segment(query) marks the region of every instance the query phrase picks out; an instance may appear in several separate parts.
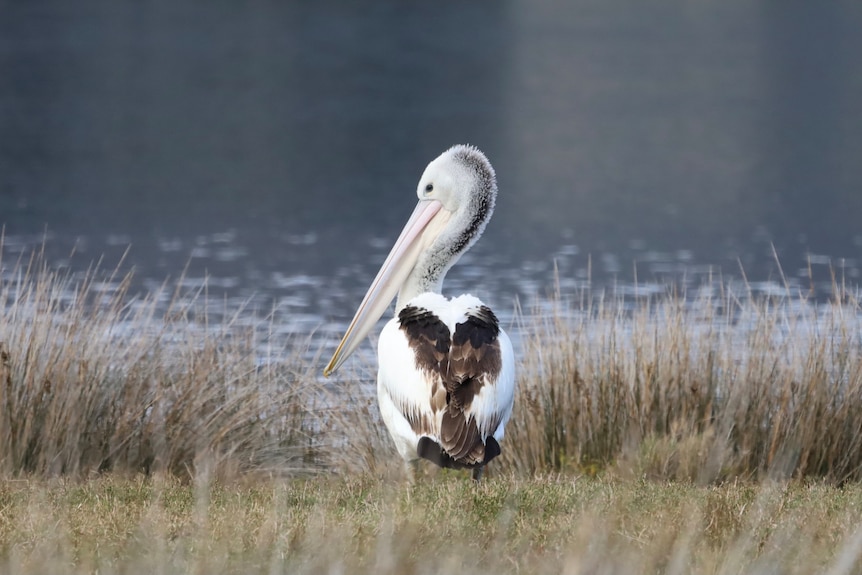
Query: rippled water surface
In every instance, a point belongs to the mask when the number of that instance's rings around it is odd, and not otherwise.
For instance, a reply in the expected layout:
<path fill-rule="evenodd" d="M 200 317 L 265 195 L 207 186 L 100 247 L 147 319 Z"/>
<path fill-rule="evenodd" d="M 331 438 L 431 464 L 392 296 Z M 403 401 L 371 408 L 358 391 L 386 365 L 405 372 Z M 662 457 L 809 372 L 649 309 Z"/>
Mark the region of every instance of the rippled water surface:
<path fill-rule="evenodd" d="M 589 286 L 627 296 L 746 281 L 754 292 L 829 295 L 833 279 L 856 285 L 862 268 L 862 39 L 862 5 L 856 2 L 704 2 L 649 5 L 628 0 L 411 6 L 392 1 L 360 6 L 344 2 L 253 4 L 202 1 L 171 4 L 92 2 L 49 2 L 5 3 L 0 9 L 0 221 L 5 227 L 2 273 L 11 275 L 16 257 L 44 244 L 52 265 L 80 272 L 102 257 L 102 268 L 135 269 L 133 294 L 157 290 L 167 278 L 189 291 L 205 287 L 207 299 L 258 318 L 274 313 L 274 326 L 285 333 L 340 332 L 415 203 L 414 187 L 426 163 L 453 143 L 470 142 L 485 150 L 497 170 L 501 190 L 497 211 L 482 240 L 448 276 L 447 293 L 474 292 L 508 317 L 515 304 L 559 287 L 567 295 Z"/>

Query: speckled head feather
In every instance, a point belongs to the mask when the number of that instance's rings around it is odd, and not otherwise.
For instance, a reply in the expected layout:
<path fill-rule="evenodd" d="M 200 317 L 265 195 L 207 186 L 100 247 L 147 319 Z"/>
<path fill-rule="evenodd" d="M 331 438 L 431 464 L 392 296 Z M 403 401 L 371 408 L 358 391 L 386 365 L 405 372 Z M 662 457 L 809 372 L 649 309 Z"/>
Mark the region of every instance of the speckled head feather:
<path fill-rule="evenodd" d="M 455 145 L 447 151 L 459 163 L 468 169 L 475 182 L 472 192 L 469 197 L 470 209 L 466 210 L 473 215 L 469 225 L 464 231 L 460 242 L 453 246 L 453 253 L 459 253 L 465 251 L 483 232 L 493 213 L 496 201 L 497 191 L 496 173 L 493 167 L 484 154 L 476 146 L 468 145 Z"/>

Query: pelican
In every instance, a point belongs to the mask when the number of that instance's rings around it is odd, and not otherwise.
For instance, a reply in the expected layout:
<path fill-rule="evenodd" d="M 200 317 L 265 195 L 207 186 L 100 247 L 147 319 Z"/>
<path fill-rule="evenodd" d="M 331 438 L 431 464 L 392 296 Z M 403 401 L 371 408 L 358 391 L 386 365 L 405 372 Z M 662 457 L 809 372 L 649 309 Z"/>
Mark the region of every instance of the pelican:
<path fill-rule="evenodd" d="M 385 325 L 379 337 L 377 390 L 381 416 L 410 474 L 421 457 L 445 468 L 471 469 L 473 478 L 478 481 L 486 464 L 499 454 L 505 426 L 511 416 L 515 389 L 515 370 L 512 344 L 491 309 L 469 293 L 449 300 L 440 293 L 446 272 L 480 236 L 492 214 L 497 194 L 496 173 L 483 153 L 471 145 L 454 145 L 427 166 L 417 185 L 418 204 L 376 276 L 324 372 L 327 377 L 339 368 L 369 333 L 397 295 L 395 316 Z"/>

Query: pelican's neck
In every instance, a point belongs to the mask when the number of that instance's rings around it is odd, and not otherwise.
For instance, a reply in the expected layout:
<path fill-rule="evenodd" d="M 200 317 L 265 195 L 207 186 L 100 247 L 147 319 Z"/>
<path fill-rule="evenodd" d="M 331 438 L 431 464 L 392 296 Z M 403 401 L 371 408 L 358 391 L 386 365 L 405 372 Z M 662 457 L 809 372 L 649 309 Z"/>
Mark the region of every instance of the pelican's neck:
<path fill-rule="evenodd" d="M 443 280 L 447 271 L 457 258 L 452 259 L 446 266 L 434 265 L 434 260 L 443 259 L 426 257 L 427 252 L 423 254 L 399 291 L 396 303 L 396 316 L 407 304 L 412 299 L 424 293 L 441 293 Z"/>
<path fill-rule="evenodd" d="M 412 299 L 424 293 L 441 293 L 443 281 L 447 272 L 481 235 L 493 212 L 497 191 L 496 178 L 493 168 L 481 152 L 468 146 L 455 146 L 450 151 L 462 170 L 466 170 L 466 176 L 462 172 L 458 179 L 468 187 L 460 191 L 465 198 L 452 213 L 443 208 L 423 232 L 423 245 L 415 265 L 402 285 L 397 297 L 396 314 Z"/>
<path fill-rule="evenodd" d="M 424 236 L 424 247 L 419 254 L 416 263 L 399 290 L 396 305 L 396 314 L 412 299 L 424 293 L 442 293 L 442 283 L 449 269 L 459 260 L 461 255 L 470 247 L 480 233 L 486 216 L 485 212 L 479 213 L 475 206 L 470 206 L 451 215 L 447 214 L 433 222 L 426 230 Z"/>

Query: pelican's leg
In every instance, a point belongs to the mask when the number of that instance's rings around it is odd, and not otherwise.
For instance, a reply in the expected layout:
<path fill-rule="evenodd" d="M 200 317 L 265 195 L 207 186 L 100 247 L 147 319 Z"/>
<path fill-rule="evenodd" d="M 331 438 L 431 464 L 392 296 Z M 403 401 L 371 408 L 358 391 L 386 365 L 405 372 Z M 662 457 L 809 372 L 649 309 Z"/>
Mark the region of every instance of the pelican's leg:
<path fill-rule="evenodd" d="M 472 479 L 478 483 L 481 479 L 483 473 L 484 467 L 485 466 L 481 466 L 473 468 L 472 473 Z"/>
<path fill-rule="evenodd" d="M 405 460 L 404 463 L 405 476 L 408 483 L 411 484 L 415 484 L 421 470 L 420 467 L 420 461 L 422 460 L 416 459 L 411 460 Z"/>

